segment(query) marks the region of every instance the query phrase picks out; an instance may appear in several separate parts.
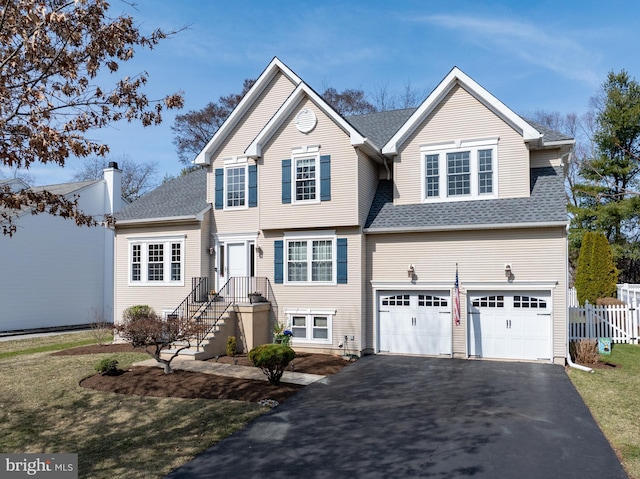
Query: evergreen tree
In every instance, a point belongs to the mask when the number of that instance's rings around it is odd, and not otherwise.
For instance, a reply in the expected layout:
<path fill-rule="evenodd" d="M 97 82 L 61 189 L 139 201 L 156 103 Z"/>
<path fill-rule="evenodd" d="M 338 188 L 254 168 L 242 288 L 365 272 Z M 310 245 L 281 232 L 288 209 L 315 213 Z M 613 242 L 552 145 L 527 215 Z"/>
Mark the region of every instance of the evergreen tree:
<path fill-rule="evenodd" d="M 575 244 L 586 230 L 596 229 L 604 232 L 611 245 L 625 281 L 634 280 L 637 257 L 636 235 L 640 198 L 638 194 L 640 183 L 640 85 L 624 70 L 619 73 L 610 72 L 603 86 L 602 94 L 591 100 L 596 112 L 595 130 L 593 135 L 594 149 L 593 156 L 583 161 L 580 170 L 581 181 L 573 185 L 572 192 L 577 201 L 575 205 L 570 205 L 569 210 L 572 215 L 571 243 Z"/>
<path fill-rule="evenodd" d="M 591 261 L 593 256 L 594 238 L 594 233 L 588 230 L 583 236 L 577 263 L 577 267 L 575 285 L 578 301 L 580 305 L 584 305 L 586 299 L 591 303 L 593 302 L 591 293 L 589 289 L 591 284 Z"/>
<path fill-rule="evenodd" d="M 575 285 L 579 302 L 582 306 L 587 299 L 591 304 L 595 304 L 598 298 L 615 297 L 618 276 L 618 272 L 615 266 L 612 249 L 604 233 L 588 231 L 584 235 L 578 261 L 578 267 Z"/>

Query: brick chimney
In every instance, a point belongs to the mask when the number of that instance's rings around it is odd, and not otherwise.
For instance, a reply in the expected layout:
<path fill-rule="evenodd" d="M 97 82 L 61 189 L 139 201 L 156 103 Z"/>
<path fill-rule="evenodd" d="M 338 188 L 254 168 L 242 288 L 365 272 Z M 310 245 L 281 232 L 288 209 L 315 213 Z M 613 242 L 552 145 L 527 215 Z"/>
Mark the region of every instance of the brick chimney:
<path fill-rule="evenodd" d="M 122 178 L 122 171 L 118 168 L 118 164 L 115 162 L 109 162 L 108 167 L 103 170 L 104 176 L 104 180 L 106 184 L 106 204 L 108 208 L 107 213 L 113 214 L 121 209 L 122 205 L 122 194 L 121 190 Z"/>

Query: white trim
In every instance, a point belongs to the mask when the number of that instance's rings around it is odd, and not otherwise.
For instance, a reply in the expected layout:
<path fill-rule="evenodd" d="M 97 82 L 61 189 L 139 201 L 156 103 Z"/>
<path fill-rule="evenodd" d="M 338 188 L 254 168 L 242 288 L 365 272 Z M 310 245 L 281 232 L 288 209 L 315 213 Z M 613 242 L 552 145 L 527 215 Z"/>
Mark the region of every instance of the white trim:
<path fill-rule="evenodd" d="M 213 233 L 212 235 L 215 241 L 221 243 L 237 243 L 247 241 L 256 241 L 260 233 L 256 232 L 247 232 L 245 233 Z"/>
<path fill-rule="evenodd" d="M 409 282 L 410 280 L 406 282 L 390 281 L 381 282 L 377 281 L 371 281 L 370 283 L 373 289 L 374 293 L 380 290 L 391 290 L 395 291 L 406 290 L 414 291 L 419 290 L 452 290 L 453 286 L 453 281 L 445 282 L 441 281 L 433 282 Z"/>

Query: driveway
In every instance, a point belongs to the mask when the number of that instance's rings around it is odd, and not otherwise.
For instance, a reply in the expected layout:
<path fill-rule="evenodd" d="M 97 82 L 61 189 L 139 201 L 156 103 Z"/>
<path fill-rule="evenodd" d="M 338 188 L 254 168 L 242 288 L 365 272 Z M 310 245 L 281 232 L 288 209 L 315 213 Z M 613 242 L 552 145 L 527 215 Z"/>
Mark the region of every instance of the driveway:
<path fill-rule="evenodd" d="M 561 366 L 529 363 L 478 361 L 376 355 L 364 357 L 335 375 L 308 386 L 298 394 L 170 474 L 168 478 L 280 478 L 284 477 L 317 478 L 407 478 L 417 477 L 448 478 L 513 478 L 614 479 L 627 477 L 611 448 Z"/>

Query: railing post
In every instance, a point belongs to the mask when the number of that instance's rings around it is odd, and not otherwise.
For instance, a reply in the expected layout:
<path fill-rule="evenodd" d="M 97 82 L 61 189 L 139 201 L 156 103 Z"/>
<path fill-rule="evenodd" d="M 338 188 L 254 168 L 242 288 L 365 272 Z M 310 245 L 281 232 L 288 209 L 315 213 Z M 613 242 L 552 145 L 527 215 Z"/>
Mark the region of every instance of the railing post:
<path fill-rule="evenodd" d="M 630 336 L 632 344 L 638 344 L 638 337 L 640 333 L 639 328 L 639 312 L 637 306 L 637 299 L 634 297 L 631 304 L 632 306 L 629 312 L 631 319 L 630 325 L 631 329 L 631 336 Z"/>

